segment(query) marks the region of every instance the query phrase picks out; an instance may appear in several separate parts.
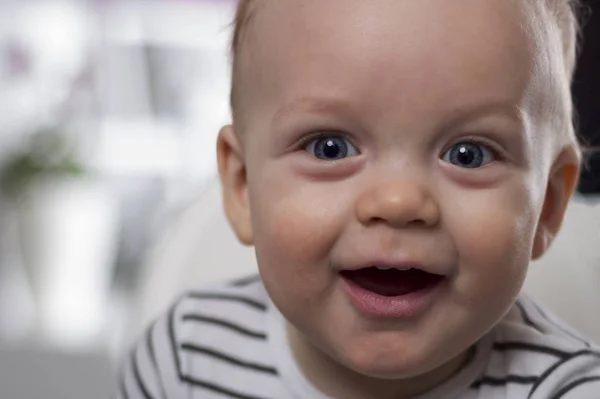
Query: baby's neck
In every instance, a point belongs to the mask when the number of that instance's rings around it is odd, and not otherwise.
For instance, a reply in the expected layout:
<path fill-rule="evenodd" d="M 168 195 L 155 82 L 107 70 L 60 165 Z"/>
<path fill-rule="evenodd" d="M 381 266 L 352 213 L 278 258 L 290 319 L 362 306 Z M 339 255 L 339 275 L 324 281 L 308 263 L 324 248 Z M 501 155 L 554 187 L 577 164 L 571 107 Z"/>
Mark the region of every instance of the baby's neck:
<path fill-rule="evenodd" d="M 466 352 L 439 368 L 425 374 L 408 379 L 396 380 L 375 378 L 363 375 L 343 366 L 324 353 L 306 340 L 298 330 L 288 324 L 287 331 L 292 352 L 296 361 L 306 378 L 320 391 L 328 397 L 350 399 L 409 399 L 429 391 L 442 384 L 456 374 L 465 364 L 468 360 L 470 355 Z"/>

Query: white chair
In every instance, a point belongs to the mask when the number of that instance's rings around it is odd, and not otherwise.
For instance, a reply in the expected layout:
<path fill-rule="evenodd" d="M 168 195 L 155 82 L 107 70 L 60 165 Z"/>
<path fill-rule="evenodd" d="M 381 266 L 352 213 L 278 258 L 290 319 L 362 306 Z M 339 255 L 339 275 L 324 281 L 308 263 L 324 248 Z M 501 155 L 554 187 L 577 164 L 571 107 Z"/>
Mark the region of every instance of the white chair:
<path fill-rule="evenodd" d="M 526 283 L 526 291 L 542 302 L 558 316 L 586 336 L 600 344 L 600 195 L 592 198 L 575 197 L 569 207 L 561 232 L 547 254 L 542 258 L 531 265 Z"/>
<path fill-rule="evenodd" d="M 144 268 L 133 310 L 134 318 L 130 333 L 137 334 L 151 321 L 162 312 L 180 295 L 186 290 L 191 288 L 257 273 L 257 268 L 253 248 L 242 246 L 237 240 L 227 221 L 221 202 L 221 190 L 219 182 L 215 179 L 208 186 L 202 197 L 182 212 L 165 231 L 152 251 Z"/>
<path fill-rule="evenodd" d="M 228 225 L 221 204 L 220 186 L 215 180 L 200 200 L 183 212 L 165 234 L 163 239 L 152 253 L 146 268 L 139 295 L 138 306 L 134 313 L 138 315 L 133 332 L 138 333 L 145 324 L 163 310 L 185 289 L 225 279 L 252 274 L 257 270 L 253 249 L 240 246 Z M 569 207 L 563 229 L 551 250 L 545 257 L 531 266 L 526 285 L 527 290 L 568 323 L 585 335 L 600 343 L 600 261 L 600 197 L 591 202 L 576 198 Z"/>

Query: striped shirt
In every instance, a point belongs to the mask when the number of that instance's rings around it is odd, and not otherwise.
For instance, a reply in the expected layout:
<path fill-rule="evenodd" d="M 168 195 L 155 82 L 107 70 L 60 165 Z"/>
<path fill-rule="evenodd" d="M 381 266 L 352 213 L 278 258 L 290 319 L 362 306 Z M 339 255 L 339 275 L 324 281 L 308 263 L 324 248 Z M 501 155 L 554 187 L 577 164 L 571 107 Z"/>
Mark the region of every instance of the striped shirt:
<path fill-rule="evenodd" d="M 162 317 L 153 324 L 125 360 L 119 379 L 117 399 L 166 399 L 327 399 L 305 377 L 294 360 L 287 342 L 284 319 L 272 304 L 260 280 L 255 278 L 187 293 Z M 477 343 L 471 360 L 452 379 L 417 399 L 600 399 L 600 348 L 582 338 L 526 296 L 522 296 L 504 319 Z"/>

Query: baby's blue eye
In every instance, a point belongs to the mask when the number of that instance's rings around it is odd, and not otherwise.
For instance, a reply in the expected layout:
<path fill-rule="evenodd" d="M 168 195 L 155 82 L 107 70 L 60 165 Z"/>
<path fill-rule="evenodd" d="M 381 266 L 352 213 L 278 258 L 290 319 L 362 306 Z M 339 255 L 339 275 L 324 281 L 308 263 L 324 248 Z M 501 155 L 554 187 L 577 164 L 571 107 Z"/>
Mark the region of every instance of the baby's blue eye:
<path fill-rule="evenodd" d="M 459 167 L 472 169 L 481 167 L 496 160 L 492 151 L 484 145 L 470 142 L 462 142 L 453 146 L 445 152 L 442 158 L 444 161 Z"/>
<path fill-rule="evenodd" d="M 305 147 L 305 150 L 313 155 L 317 158 L 323 160 L 332 161 L 359 155 L 359 152 L 353 144 L 343 137 L 330 135 L 332 136 L 323 136 L 310 140 Z"/>

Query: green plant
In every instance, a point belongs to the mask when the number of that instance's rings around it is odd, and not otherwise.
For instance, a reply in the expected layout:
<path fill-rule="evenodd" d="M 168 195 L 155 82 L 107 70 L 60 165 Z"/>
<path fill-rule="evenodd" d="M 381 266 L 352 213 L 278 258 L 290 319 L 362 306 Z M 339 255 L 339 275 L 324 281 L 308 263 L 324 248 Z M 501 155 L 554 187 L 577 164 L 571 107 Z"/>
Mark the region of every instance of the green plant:
<path fill-rule="evenodd" d="M 87 173 L 85 167 L 77 159 L 74 153 L 69 146 L 65 136 L 53 131 L 46 131 L 35 134 L 23 151 L 18 152 L 9 157 L 8 161 L 0 168 L 0 191 L 5 195 L 11 197 L 18 196 L 33 182 L 42 177 L 81 177 Z"/>

